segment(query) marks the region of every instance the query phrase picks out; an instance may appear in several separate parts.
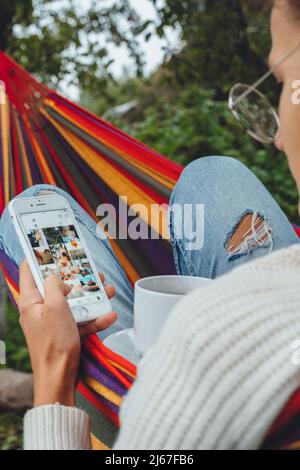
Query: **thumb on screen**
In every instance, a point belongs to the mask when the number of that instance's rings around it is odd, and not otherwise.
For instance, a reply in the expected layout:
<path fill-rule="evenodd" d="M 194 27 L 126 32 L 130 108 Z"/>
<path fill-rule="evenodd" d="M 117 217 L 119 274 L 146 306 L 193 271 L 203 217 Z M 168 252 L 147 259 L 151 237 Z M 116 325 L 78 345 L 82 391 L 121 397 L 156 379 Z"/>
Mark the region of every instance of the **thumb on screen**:
<path fill-rule="evenodd" d="M 72 287 L 64 283 L 54 275 L 50 275 L 45 281 L 44 285 L 45 297 L 45 301 L 48 302 L 50 301 L 51 303 L 60 299 L 64 299 L 70 292 L 72 289 Z"/>

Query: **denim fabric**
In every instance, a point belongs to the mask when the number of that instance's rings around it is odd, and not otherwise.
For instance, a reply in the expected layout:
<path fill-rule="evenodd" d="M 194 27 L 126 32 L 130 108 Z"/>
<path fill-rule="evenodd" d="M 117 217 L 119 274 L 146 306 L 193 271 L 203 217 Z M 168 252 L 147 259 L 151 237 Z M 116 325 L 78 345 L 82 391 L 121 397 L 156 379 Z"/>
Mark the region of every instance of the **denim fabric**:
<path fill-rule="evenodd" d="M 171 213 L 169 222 L 175 262 L 178 273 L 184 275 L 200 276 L 214 279 L 241 264 L 252 259 L 263 256 L 273 251 L 299 243 L 299 239 L 289 221 L 274 199 L 263 185 L 251 171 L 241 163 L 233 158 L 216 156 L 198 159 L 186 167 L 172 194 L 170 206 L 176 204 L 180 206 L 191 204 L 194 208 L 196 204 L 204 204 L 204 244 L 201 250 L 187 250 L 188 239 L 176 240 L 176 232 L 184 232 L 184 227 L 176 227 L 175 220 Z M 227 243 L 244 215 L 249 213 L 256 213 L 263 217 L 271 229 L 271 235 L 268 240 L 255 248 L 235 256 L 230 256 L 226 247 Z M 190 228 L 190 232 L 195 229 L 194 224 Z M 185 217 L 184 223 L 188 222 Z"/>
<path fill-rule="evenodd" d="M 187 239 L 178 240 L 175 236 L 174 220 L 170 216 L 170 229 L 175 261 L 178 274 L 215 278 L 244 262 L 254 258 L 268 254 L 271 250 L 276 250 L 300 242 L 290 223 L 280 208 L 263 185 L 244 165 L 229 157 L 207 157 L 198 160 L 187 166 L 173 192 L 171 199 L 171 204 L 183 205 L 190 204 L 194 207 L 198 204 L 204 204 L 204 244 L 202 249 L 189 251 L 187 247 Z M 69 201 L 98 271 L 105 273 L 106 283 L 114 284 L 118 293 L 112 301 L 112 308 L 119 313 L 118 321 L 110 328 L 99 335 L 103 339 L 117 331 L 132 327 L 133 323 L 133 290 L 108 241 L 99 239 L 96 233 L 97 224 L 79 205 L 73 198 L 64 191 L 56 187 L 47 185 L 37 185 L 24 191 L 19 197 L 29 197 L 36 196 L 43 190 L 50 190 L 62 195 Z M 226 249 L 227 241 L 244 214 L 254 211 L 266 218 L 272 232 L 270 240 L 252 251 L 231 258 Z M 24 254 L 7 210 L 5 210 L 0 221 L 0 248 L 19 266 L 23 260 Z"/>

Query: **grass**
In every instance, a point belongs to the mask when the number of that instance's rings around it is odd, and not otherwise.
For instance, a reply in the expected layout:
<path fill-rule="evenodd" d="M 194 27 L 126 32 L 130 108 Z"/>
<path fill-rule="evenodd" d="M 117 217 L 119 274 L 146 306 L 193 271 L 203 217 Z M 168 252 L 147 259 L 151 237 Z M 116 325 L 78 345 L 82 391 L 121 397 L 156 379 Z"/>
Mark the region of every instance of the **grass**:
<path fill-rule="evenodd" d="M 5 367 L 24 372 L 31 372 L 30 362 L 26 343 L 21 329 L 19 323 L 18 313 L 9 301 L 6 302 L 6 325 L 5 344 L 6 342 L 7 363 Z M 22 449 L 23 443 L 23 419 L 24 413 L 6 412 L 2 410 L 0 413 L 0 450 L 13 450 Z M 0 366 L 2 369 L 5 366 Z"/>

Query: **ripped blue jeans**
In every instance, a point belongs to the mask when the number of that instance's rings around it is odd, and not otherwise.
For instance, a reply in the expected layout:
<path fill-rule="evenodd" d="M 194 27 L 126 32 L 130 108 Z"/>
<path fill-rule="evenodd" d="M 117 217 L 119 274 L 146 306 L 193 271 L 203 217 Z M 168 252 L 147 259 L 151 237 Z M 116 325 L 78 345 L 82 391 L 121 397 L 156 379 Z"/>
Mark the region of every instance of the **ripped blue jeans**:
<path fill-rule="evenodd" d="M 286 216 L 260 181 L 243 165 L 236 160 L 228 157 L 207 157 L 195 161 L 186 167 L 172 194 L 171 205 L 183 206 L 190 205 L 194 209 L 200 204 L 204 209 L 204 224 L 197 225 L 197 218 L 187 220 L 181 219 L 181 223 L 190 228 L 190 232 L 199 230 L 203 232 L 203 247 L 190 250 L 191 241 L 188 237 L 180 239 L 176 235 L 183 228 L 177 226 L 171 211 L 169 223 L 175 263 L 178 274 L 215 278 L 243 263 L 255 258 L 264 256 L 273 251 L 298 243 L 299 240 Z M 117 331 L 132 327 L 133 323 L 133 290 L 108 241 L 99 239 L 96 233 L 97 226 L 93 219 L 86 213 L 72 197 L 57 187 L 45 185 L 37 185 L 24 191 L 19 197 L 29 197 L 38 195 L 42 190 L 50 190 L 66 196 L 71 205 L 78 223 L 94 260 L 97 270 L 105 274 L 107 283 L 115 284 L 117 295 L 112 301 L 112 308 L 119 313 L 119 319 L 112 327 L 100 334 L 102 339 Z M 24 260 L 24 254 L 6 209 L 0 220 L 0 247 L 18 266 Z M 234 241 L 234 234 L 239 229 L 243 235 L 241 242 Z M 244 216 L 249 216 L 248 224 L 244 221 Z M 246 229 L 243 234 L 243 225 L 246 223 Z"/>
<path fill-rule="evenodd" d="M 182 205 L 187 204 L 203 204 L 204 210 L 204 241 L 203 248 L 199 250 L 187 250 L 187 240 L 174 240 L 177 229 L 171 216 L 170 227 L 175 262 L 177 271 L 182 275 L 200 276 L 214 279 L 227 272 L 239 265 L 253 259 L 264 256 L 271 252 L 299 243 L 299 239 L 286 216 L 265 187 L 249 169 L 237 160 L 229 157 L 206 157 L 195 161 L 187 166 L 173 192 L 171 199 L 171 205 L 176 204 Z M 241 243 L 232 242 L 235 232 L 239 229 L 242 235 Z M 244 235 L 241 225 L 246 215 L 251 217 Z M 189 232 L 195 231 L 194 225 Z M 189 222 L 183 219 L 184 223 Z"/>

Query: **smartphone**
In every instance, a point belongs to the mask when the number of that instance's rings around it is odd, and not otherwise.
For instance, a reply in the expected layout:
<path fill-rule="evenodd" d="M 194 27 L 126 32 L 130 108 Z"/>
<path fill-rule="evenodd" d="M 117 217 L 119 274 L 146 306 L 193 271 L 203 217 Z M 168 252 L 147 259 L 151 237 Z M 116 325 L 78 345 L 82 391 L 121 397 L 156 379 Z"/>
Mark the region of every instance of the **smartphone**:
<path fill-rule="evenodd" d="M 44 297 L 44 281 L 49 275 L 54 275 L 72 287 L 67 299 L 74 317 L 78 324 L 89 322 L 111 311 L 111 305 L 105 291 L 69 203 L 64 197 L 55 194 L 39 197 L 14 199 L 9 204 L 9 212 L 32 273 L 40 293 Z"/>

